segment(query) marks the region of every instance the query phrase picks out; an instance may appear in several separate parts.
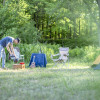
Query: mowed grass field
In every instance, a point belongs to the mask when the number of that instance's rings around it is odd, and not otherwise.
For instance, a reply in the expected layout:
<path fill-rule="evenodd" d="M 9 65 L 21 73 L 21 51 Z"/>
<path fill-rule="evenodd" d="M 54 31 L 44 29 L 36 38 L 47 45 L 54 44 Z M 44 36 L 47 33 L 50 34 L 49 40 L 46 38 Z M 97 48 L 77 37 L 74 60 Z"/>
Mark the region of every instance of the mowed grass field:
<path fill-rule="evenodd" d="M 27 68 L 24 70 L 15 70 L 11 69 L 5 70 L 0 69 L 0 100 L 100 100 L 100 71 L 98 70 L 94 70 L 88 66 L 78 66 L 74 65 L 66 66 L 60 67 L 62 66 L 57 67 L 53 67 L 50 65 L 48 65 L 47 68 L 35 68 L 33 69 Z"/>

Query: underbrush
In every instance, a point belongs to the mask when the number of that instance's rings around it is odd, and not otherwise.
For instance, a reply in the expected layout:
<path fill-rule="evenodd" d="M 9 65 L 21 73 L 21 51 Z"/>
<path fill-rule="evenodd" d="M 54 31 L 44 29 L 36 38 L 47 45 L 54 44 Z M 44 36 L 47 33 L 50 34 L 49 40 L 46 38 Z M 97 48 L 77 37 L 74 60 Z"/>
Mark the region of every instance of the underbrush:
<path fill-rule="evenodd" d="M 20 49 L 21 55 L 22 53 L 25 57 L 25 61 L 28 62 L 30 61 L 31 55 L 33 53 L 39 53 L 41 49 L 41 52 L 46 54 L 47 62 L 51 63 L 52 62 L 51 58 L 51 54 L 55 54 L 59 53 L 59 49 L 57 49 L 61 46 L 60 45 L 52 44 L 54 45 L 49 44 L 45 44 L 38 43 L 34 44 L 19 44 L 18 46 Z M 96 58 L 97 57 L 98 57 L 100 53 L 100 49 L 99 47 L 91 46 L 87 46 L 83 47 L 80 47 L 82 48 L 77 47 L 73 49 L 70 49 L 69 47 L 69 57 L 70 61 L 78 62 L 83 63 L 89 63 L 93 62 Z"/>

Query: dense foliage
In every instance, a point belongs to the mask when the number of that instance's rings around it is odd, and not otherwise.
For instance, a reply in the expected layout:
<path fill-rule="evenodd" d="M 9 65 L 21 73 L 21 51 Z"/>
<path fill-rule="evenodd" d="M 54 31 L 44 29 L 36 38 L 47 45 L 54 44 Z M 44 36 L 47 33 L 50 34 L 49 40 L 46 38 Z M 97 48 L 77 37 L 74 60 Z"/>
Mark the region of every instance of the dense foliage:
<path fill-rule="evenodd" d="M 56 44 L 50 45 L 52 44 L 48 44 L 44 43 L 46 44 L 37 43 L 35 44 L 20 44 L 19 46 L 21 54 L 24 54 L 25 58 L 25 61 L 29 63 L 31 56 L 32 53 L 39 53 L 40 49 L 41 46 L 42 53 L 45 53 L 47 58 L 47 62 L 53 62 L 51 59 L 51 55 L 53 54 L 57 54 L 59 53 L 59 49 L 57 49 L 61 46 L 59 45 L 54 45 Z M 70 48 L 69 51 L 69 59 L 70 61 L 74 59 L 76 59 L 77 62 L 79 59 L 79 62 L 84 63 L 93 63 L 93 62 L 100 53 L 100 49 L 99 47 L 91 46 L 85 46 L 80 48 L 78 47 L 77 47 L 73 49 Z"/>
<path fill-rule="evenodd" d="M 99 19 L 99 0 L 74 0 L 76 1 L 70 0 L 17 0 L 0 0 L 0 37 L 8 36 L 8 35 L 16 37 L 20 37 L 22 41 L 22 43 L 28 43 L 28 44 L 39 41 L 40 40 L 43 42 L 48 41 L 48 39 L 52 41 L 57 40 L 61 41 L 62 39 L 67 41 L 68 40 L 70 41 L 74 39 L 79 39 L 78 43 L 80 40 L 80 39 L 84 41 L 83 37 L 86 37 L 86 40 L 88 40 L 88 37 L 91 38 L 88 44 L 89 45 L 94 44 L 98 44 L 98 38 L 97 38 L 99 34 L 99 23 L 98 25 Z M 80 46 L 76 44 L 74 47 L 79 46 L 80 48 Z M 79 45 L 84 46 L 82 43 Z M 71 47 L 72 44 L 71 43 L 69 47 Z M 96 42 L 92 42 L 95 40 L 96 40 Z M 64 45 L 62 42 L 60 44 Z M 95 39 L 94 37 L 95 35 Z"/>

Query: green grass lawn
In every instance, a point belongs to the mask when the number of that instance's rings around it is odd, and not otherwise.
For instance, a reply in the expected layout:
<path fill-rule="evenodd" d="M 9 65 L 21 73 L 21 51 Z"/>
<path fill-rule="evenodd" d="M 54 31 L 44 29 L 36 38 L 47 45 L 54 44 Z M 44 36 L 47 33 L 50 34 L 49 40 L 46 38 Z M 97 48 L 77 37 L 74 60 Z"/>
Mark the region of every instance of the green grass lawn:
<path fill-rule="evenodd" d="M 98 70 L 94 70 L 88 66 L 81 66 L 83 65 L 77 66 L 75 63 L 71 64 L 70 62 L 70 66 L 62 67 L 61 66 L 57 67 L 52 67 L 52 64 L 48 64 L 47 67 L 48 68 L 37 68 L 31 69 L 27 68 L 24 70 L 15 70 L 11 69 L 7 70 L 0 70 L 0 100 L 100 100 L 100 71 Z M 10 66 L 12 66 L 12 64 L 7 64 Z"/>

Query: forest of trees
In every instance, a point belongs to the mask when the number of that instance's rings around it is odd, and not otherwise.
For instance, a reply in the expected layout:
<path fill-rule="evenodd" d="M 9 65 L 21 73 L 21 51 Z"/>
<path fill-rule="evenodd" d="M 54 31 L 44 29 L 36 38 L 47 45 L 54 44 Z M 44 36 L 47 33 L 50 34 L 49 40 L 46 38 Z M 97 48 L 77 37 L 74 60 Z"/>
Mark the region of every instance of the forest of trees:
<path fill-rule="evenodd" d="M 97 37 L 100 37 L 100 0 L 0 0 L 0 38 L 10 35 L 10 36 L 19 37 L 21 38 L 22 43 L 32 43 L 38 41 L 44 42 L 50 40 L 50 41 L 61 40 L 69 40 L 78 39 L 85 41 L 85 40 L 89 40 L 97 43 L 97 41 L 100 45 L 100 39 Z"/>

